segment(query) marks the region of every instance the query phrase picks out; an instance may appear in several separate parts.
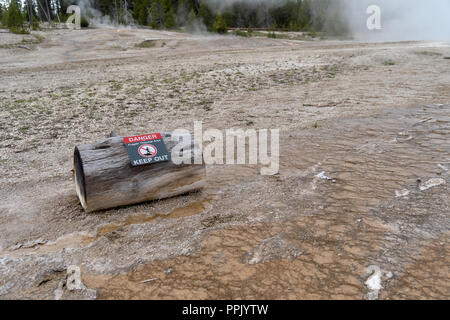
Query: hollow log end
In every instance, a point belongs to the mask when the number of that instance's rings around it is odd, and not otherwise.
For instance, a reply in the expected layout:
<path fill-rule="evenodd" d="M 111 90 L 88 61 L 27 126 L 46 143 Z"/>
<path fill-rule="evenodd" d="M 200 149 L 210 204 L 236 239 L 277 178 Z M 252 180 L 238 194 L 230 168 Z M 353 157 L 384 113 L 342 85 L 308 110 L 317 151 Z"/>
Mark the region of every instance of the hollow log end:
<path fill-rule="evenodd" d="M 76 191 L 79 199 L 82 206 L 85 211 L 87 210 L 86 193 L 85 177 L 84 172 L 82 160 L 79 152 L 78 147 L 75 147 L 74 154 L 74 173 L 75 177 L 74 178 L 76 187 Z"/>

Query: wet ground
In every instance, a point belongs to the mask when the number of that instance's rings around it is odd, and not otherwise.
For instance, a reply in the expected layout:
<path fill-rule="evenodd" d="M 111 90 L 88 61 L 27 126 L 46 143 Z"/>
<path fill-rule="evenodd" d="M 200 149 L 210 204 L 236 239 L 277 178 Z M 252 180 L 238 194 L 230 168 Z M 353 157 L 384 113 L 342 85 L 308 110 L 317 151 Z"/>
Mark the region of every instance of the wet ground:
<path fill-rule="evenodd" d="M 366 278 L 380 276 L 379 298 L 444 298 L 449 296 L 448 220 L 449 206 L 448 190 L 450 161 L 450 105 L 431 105 L 386 111 L 370 118 L 343 119 L 322 129 L 303 131 L 290 135 L 283 147 L 282 168 L 279 176 L 261 179 L 265 181 L 255 188 L 255 181 L 238 182 L 249 203 L 259 203 L 245 213 L 238 211 L 244 204 L 234 204 L 232 199 L 215 201 L 208 212 L 218 212 L 224 206 L 233 213 L 202 220 L 202 225 L 207 228 L 238 220 L 243 221 L 216 231 L 210 231 L 201 244 L 201 249 L 193 254 L 137 266 L 130 271 L 109 277 L 88 275 L 85 282 L 96 287 L 101 298 L 188 298 L 194 295 L 201 298 L 255 299 L 261 297 L 273 299 L 289 298 L 298 299 L 306 298 L 329 299 L 374 297 L 374 292 L 365 284 Z M 209 169 L 209 176 L 215 176 L 215 169 Z M 375 266 L 373 271 L 365 270 L 371 266 Z M 151 284 L 142 281 L 152 279 Z"/>
<path fill-rule="evenodd" d="M 364 44 L 329 41 L 310 42 L 262 39 L 202 38 L 138 30 L 125 37 L 114 31 L 91 30 L 86 35 L 53 34 L 29 53 L 16 48 L 3 49 L 1 90 L 2 116 L 0 211 L 0 298 L 163 299 L 176 298 L 289 299 L 446 299 L 450 296 L 449 263 L 450 78 L 448 60 L 442 58 L 450 53 L 447 43 Z M 71 177 L 71 153 L 75 144 L 101 139 L 112 125 L 123 134 L 147 133 L 149 126 L 162 130 L 191 126 L 194 120 L 204 120 L 204 127 L 280 128 L 280 174 L 261 177 L 258 166 L 208 166 L 207 171 L 208 186 L 200 193 L 87 215 L 81 211 Z M 69 266 L 80 266 L 83 289 L 70 291 L 66 281 Z M 143 51 L 133 46 L 146 37 L 162 38 L 167 45 Z M 108 47 L 108 39 L 127 39 L 117 45 L 127 51 Z M 97 48 L 102 48 L 107 58 L 91 61 Z M 38 62 L 32 58 L 40 52 L 55 60 Z M 161 73 L 150 80 L 143 70 Z M 72 87 L 52 85 L 63 80 Z M 176 63 L 182 56 L 187 62 L 182 67 Z M 111 73 L 101 73 L 111 63 Z M 22 89 L 13 83 L 24 83 Z M 125 79 L 117 78 L 126 71 Z"/>

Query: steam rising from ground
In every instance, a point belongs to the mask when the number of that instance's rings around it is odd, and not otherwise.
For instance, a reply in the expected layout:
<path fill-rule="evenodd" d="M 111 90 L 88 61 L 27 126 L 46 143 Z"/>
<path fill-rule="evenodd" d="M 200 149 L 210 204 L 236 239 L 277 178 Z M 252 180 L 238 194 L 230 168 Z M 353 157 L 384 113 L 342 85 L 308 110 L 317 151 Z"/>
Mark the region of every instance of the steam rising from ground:
<path fill-rule="evenodd" d="M 343 13 L 348 22 L 351 34 L 356 38 L 362 40 L 387 41 L 418 40 L 450 40 L 450 0 L 431 0 L 427 1 L 419 0 L 340 0 L 343 5 Z M 381 30 L 371 31 L 367 29 L 366 23 L 368 15 L 365 13 L 367 7 L 372 4 L 377 5 L 381 8 Z"/>
<path fill-rule="evenodd" d="M 313 19 L 325 18 L 325 28 L 337 32 L 348 31 L 350 35 L 360 40 L 377 41 L 427 40 L 450 40 L 450 0 L 431 0 L 427 1 L 421 0 L 309 0 L 312 8 Z M 275 7 L 283 4 L 290 0 L 205 0 L 217 11 L 221 11 L 237 2 L 245 2 L 257 6 L 263 3 Z M 378 5 L 381 9 L 382 30 L 370 31 L 367 27 L 366 23 L 369 16 L 366 12 L 367 7 L 371 5 Z M 324 13 L 326 17 L 318 17 Z"/>
<path fill-rule="evenodd" d="M 91 27 L 106 28 L 125 27 L 129 27 L 136 24 L 129 12 L 120 6 L 125 3 L 122 1 L 115 1 L 116 5 L 115 12 L 113 12 L 112 16 L 107 15 L 103 15 L 100 11 L 93 8 L 90 0 L 77 0 L 76 3 L 81 9 L 81 14 L 88 20 Z M 69 4 L 73 3 L 73 1 L 67 0 L 65 1 Z"/>
<path fill-rule="evenodd" d="M 108 16 L 103 16 L 101 12 L 93 8 L 92 8 L 91 4 L 89 0 L 79 0 L 75 3 L 80 7 L 81 13 L 81 14 L 87 18 L 91 27 L 100 27 L 104 28 L 113 27 L 113 22 L 112 22 L 110 17 Z"/>
<path fill-rule="evenodd" d="M 358 40 L 373 41 L 431 40 L 450 40 L 450 0 L 431 0 L 427 1 L 421 0 L 310 0 L 313 19 L 323 19 L 325 28 L 336 33 L 345 31 Z M 91 6 L 90 0 L 78 0 L 77 3 L 86 15 L 92 27 L 116 27 L 123 24 L 135 24 L 127 10 L 118 7 L 112 17 L 104 16 Z M 211 9 L 219 13 L 237 2 L 244 2 L 251 5 L 258 6 L 263 4 L 272 7 L 280 6 L 291 0 L 202 0 L 207 2 Z M 382 29 L 372 31 L 368 30 L 366 23 L 369 16 L 366 12 L 368 5 L 378 5 L 381 9 L 381 19 Z"/>

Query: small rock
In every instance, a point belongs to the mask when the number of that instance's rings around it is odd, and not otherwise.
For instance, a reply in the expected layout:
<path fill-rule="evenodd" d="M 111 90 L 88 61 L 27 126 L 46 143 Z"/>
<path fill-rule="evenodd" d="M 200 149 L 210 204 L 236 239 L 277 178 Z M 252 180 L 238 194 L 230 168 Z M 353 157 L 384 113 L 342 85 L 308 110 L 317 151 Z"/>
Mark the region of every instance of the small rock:
<path fill-rule="evenodd" d="M 395 196 L 398 197 L 402 197 L 407 196 L 410 192 L 409 190 L 405 189 L 398 191 L 397 189 L 395 192 Z"/>
<path fill-rule="evenodd" d="M 321 172 L 314 177 L 325 180 L 332 180 L 332 178 L 325 175 L 325 174 L 327 172 L 323 171 Z"/>
<path fill-rule="evenodd" d="M 419 186 L 421 187 L 419 187 L 421 191 L 424 191 L 437 186 L 445 184 L 446 182 L 444 179 L 440 178 L 433 178 L 435 179 L 431 179 L 424 183 Z"/>
<path fill-rule="evenodd" d="M 164 271 L 165 274 L 169 274 L 172 273 L 172 268 L 170 268 Z"/>

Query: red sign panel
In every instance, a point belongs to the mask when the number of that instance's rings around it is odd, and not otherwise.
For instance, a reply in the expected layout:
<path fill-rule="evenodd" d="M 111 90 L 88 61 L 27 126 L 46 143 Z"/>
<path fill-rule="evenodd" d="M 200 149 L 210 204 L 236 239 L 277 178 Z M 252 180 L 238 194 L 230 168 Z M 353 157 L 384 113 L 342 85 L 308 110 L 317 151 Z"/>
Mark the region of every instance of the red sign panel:
<path fill-rule="evenodd" d="M 162 139 L 162 137 L 160 133 L 152 133 L 154 134 L 149 134 L 145 135 L 128 137 L 123 138 L 124 143 L 126 144 L 139 142 L 155 140 Z"/>

